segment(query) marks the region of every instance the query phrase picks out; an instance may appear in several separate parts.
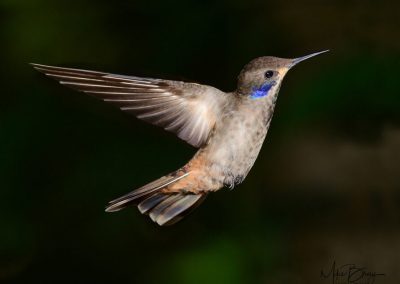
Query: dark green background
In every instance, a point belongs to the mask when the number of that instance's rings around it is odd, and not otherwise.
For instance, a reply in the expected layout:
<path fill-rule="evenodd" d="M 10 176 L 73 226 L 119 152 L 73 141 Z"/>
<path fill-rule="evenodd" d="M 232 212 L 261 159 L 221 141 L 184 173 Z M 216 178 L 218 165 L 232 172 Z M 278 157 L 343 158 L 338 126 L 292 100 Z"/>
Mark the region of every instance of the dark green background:
<path fill-rule="evenodd" d="M 202 1 L 0 0 L 0 67 L 1 73 L 0 138 L 0 283 L 229 283 L 332 283 L 320 278 L 320 270 L 329 268 L 335 259 L 337 264 L 354 263 L 371 271 L 387 274 L 376 279 L 375 283 L 400 283 L 400 95 L 399 91 L 400 43 L 399 1 Z M 192 80 L 206 83 L 227 91 L 234 90 L 238 72 L 250 59 L 265 55 L 295 57 L 330 48 L 328 53 L 296 66 L 285 78 L 269 134 L 255 166 L 244 183 L 231 191 L 224 190 L 210 196 L 203 205 L 183 221 L 171 227 L 159 228 L 134 208 L 111 214 L 104 213 L 104 205 L 110 200 L 181 166 L 195 153 L 195 149 L 160 129 L 139 121 L 100 101 L 63 87 L 33 70 L 28 62 L 81 68 L 142 76 Z"/>

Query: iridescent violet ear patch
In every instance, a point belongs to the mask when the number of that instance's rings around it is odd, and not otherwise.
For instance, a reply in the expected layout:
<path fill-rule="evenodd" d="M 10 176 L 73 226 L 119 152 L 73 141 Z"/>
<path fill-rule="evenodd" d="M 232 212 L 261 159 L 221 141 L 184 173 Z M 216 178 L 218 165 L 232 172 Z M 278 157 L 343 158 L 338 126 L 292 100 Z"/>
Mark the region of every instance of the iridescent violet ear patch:
<path fill-rule="evenodd" d="M 276 83 L 275 81 L 271 81 L 273 82 L 269 82 L 265 83 L 259 87 L 254 87 L 250 96 L 253 99 L 255 99 L 263 97 L 268 95 L 268 93 L 270 90 Z"/>

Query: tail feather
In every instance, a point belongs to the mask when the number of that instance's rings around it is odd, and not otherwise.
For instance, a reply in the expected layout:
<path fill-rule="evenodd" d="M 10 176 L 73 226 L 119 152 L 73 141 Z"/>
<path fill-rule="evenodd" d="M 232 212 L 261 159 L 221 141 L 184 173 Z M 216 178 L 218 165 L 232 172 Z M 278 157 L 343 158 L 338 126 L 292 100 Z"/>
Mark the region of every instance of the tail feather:
<path fill-rule="evenodd" d="M 183 178 L 190 173 L 187 173 L 179 177 L 171 175 L 162 177 L 159 179 L 148 184 L 120 197 L 109 202 L 108 206 L 106 208 L 106 212 L 115 212 L 120 210 L 134 203 L 140 202 L 142 198 L 147 196 L 152 193 L 156 192 L 172 183 L 177 181 Z"/>
<path fill-rule="evenodd" d="M 168 195 L 160 193 L 153 195 L 139 203 L 138 206 L 139 211 L 143 214 L 145 214 L 150 210 L 155 207 L 155 206 L 169 197 Z"/>
<path fill-rule="evenodd" d="M 188 194 L 184 195 L 181 195 L 179 199 L 172 204 L 161 213 L 155 216 L 155 220 L 159 225 L 172 224 L 178 221 L 183 218 L 182 213 L 189 209 L 193 209 L 201 203 L 205 197 L 205 195 L 199 194 Z"/>
<path fill-rule="evenodd" d="M 157 221 L 158 217 L 162 215 L 162 214 L 166 209 L 174 204 L 181 199 L 181 194 L 171 194 L 168 198 L 161 202 L 150 211 L 149 214 L 150 217 L 153 221 L 158 223 Z"/>
<path fill-rule="evenodd" d="M 173 174 L 165 176 L 110 202 L 106 209 L 107 212 L 115 212 L 131 205 L 137 205 L 139 210 L 143 214 L 148 214 L 153 221 L 160 225 L 169 225 L 175 223 L 180 220 L 190 211 L 199 205 L 207 195 L 203 193 L 198 194 L 190 193 L 176 193 L 178 192 L 168 193 L 163 192 L 161 191 L 169 185 L 189 175 L 189 173 L 179 176 L 174 173 Z"/>

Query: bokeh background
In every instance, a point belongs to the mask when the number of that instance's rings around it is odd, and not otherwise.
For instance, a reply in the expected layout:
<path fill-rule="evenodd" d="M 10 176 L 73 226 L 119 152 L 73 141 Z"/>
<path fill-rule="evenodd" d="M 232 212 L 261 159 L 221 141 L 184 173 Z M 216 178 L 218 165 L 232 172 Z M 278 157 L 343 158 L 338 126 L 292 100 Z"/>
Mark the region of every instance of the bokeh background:
<path fill-rule="evenodd" d="M 1 86 L 0 121 L 0 283 L 229 283 L 330 283 L 331 279 L 320 279 L 321 269 L 329 270 L 334 260 L 338 264 L 354 263 L 370 271 L 387 274 L 376 279 L 374 283 L 400 283 L 400 105 L 399 80 L 400 46 L 399 1 L 208 1 L 0 0 L 0 82 Z M 183 165 L 197 151 L 171 134 L 135 119 L 100 101 L 63 87 L 33 70 L 28 62 L 89 69 L 141 76 L 191 80 L 206 83 L 227 91 L 235 89 L 237 72 L 251 59 L 265 55 L 295 57 L 330 48 L 329 53 L 296 66 L 285 78 L 267 140 L 253 169 L 244 183 L 231 191 L 225 190 L 211 195 L 191 216 L 171 227 L 160 228 L 132 208 L 113 214 L 104 213 L 104 206 L 108 201 Z"/>

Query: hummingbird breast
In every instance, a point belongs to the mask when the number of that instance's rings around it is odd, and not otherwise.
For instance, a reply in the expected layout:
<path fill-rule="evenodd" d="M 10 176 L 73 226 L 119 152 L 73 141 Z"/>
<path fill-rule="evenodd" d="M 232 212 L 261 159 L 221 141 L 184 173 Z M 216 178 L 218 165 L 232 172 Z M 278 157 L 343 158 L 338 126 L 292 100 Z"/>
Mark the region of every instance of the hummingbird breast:
<path fill-rule="evenodd" d="M 189 166 L 201 161 L 201 170 L 197 167 L 200 170 L 205 187 L 204 190 L 217 190 L 225 185 L 231 188 L 244 180 L 254 163 L 258 155 L 268 130 L 273 111 L 274 103 L 270 98 L 264 98 L 259 101 L 238 98 L 238 102 L 224 111 L 225 115 L 218 122 L 205 147 L 199 150 L 189 163 Z"/>

